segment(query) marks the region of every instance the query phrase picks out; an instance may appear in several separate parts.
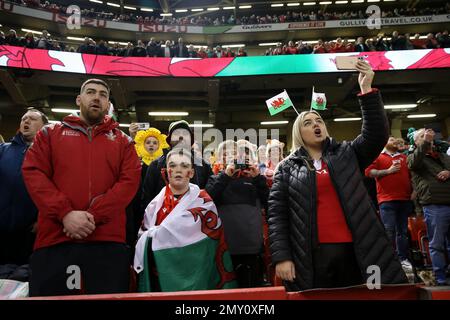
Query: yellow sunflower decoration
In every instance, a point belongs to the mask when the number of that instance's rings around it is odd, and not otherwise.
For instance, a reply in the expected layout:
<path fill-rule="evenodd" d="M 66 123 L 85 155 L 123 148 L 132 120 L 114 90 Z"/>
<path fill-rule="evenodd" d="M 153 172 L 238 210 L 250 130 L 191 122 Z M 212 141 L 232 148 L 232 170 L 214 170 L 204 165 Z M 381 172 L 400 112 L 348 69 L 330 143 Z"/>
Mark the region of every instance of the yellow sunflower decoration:
<path fill-rule="evenodd" d="M 135 137 L 135 145 L 136 151 L 138 155 L 145 164 L 148 165 L 154 160 L 163 155 L 163 149 L 170 148 L 166 141 L 166 135 L 161 133 L 158 129 L 154 128 L 150 128 L 146 130 L 142 130 L 138 131 Z M 145 142 L 148 137 L 153 137 L 157 139 L 159 143 L 158 149 L 152 154 L 151 154 L 144 148 Z"/>

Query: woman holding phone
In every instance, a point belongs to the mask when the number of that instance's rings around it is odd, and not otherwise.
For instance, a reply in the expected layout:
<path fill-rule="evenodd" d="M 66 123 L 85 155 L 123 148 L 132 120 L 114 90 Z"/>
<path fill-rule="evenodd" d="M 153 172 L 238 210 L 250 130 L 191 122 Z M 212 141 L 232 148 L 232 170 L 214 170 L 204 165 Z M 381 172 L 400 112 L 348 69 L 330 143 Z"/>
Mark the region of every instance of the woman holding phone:
<path fill-rule="evenodd" d="M 378 218 L 363 183 L 363 171 L 379 154 L 388 140 L 388 123 L 379 91 L 371 87 L 374 76 L 372 69 L 367 62 L 359 60 L 356 64 L 361 92 L 358 96 L 362 115 L 362 133 L 352 141 L 337 142 L 329 136 L 325 123 L 317 111 L 305 111 L 298 116 L 293 126 L 293 153 L 280 163 L 276 172 L 269 198 L 268 215 L 270 246 L 277 276 L 283 280 L 288 291 L 296 291 L 314 288 L 341 287 L 365 283 L 371 275 L 379 270 L 381 284 L 405 283 L 407 279 Z"/>

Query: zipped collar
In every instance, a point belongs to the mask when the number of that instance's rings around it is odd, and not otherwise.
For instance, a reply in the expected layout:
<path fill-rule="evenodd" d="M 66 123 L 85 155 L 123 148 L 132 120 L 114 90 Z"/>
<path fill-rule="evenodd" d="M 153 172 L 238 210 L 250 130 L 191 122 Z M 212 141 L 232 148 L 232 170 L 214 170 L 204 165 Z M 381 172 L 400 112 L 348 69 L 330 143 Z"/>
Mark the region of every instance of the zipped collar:
<path fill-rule="evenodd" d="M 63 120 L 63 125 L 71 128 L 71 129 L 79 131 L 88 136 L 88 126 L 82 121 L 80 117 L 72 116 L 66 116 Z M 91 127 L 94 135 L 98 133 L 107 132 L 113 130 L 120 125 L 109 116 L 105 116 L 102 122 Z"/>
<path fill-rule="evenodd" d="M 23 146 L 28 146 L 28 145 L 25 140 L 22 134 L 20 132 L 16 134 L 11 141 L 12 144 L 15 144 Z"/>

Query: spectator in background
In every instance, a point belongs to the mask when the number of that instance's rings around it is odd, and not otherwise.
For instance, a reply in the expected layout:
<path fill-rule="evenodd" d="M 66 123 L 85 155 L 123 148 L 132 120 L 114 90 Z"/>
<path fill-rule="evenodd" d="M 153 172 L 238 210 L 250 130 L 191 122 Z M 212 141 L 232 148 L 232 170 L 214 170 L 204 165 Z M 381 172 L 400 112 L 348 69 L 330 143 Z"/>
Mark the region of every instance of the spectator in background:
<path fill-rule="evenodd" d="M 208 56 L 206 52 L 204 47 L 201 47 L 198 52 L 197 55 L 198 57 L 203 59 L 208 57 Z"/>
<path fill-rule="evenodd" d="M 266 162 L 267 164 L 267 157 L 266 153 L 267 147 L 266 145 L 260 145 L 257 150 L 258 165 L 258 169 L 259 169 L 261 174 L 264 175 L 267 167 Z"/>
<path fill-rule="evenodd" d="M 21 39 L 22 45 L 23 46 L 27 48 L 32 49 L 36 48 L 36 43 L 34 37 L 34 36 L 31 32 L 27 32 L 24 37 Z"/>
<path fill-rule="evenodd" d="M 268 187 L 271 188 L 275 171 L 278 165 L 284 158 L 284 143 L 274 139 L 268 141 L 266 149 L 266 168 L 264 174 L 266 178 Z"/>
<path fill-rule="evenodd" d="M 13 275 L 19 266 L 28 265 L 32 251 L 36 230 L 36 225 L 38 211 L 30 197 L 25 186 L 21 169 L 25 155 L 32 143 L 37 133 L 48 121 L 47 117 L 41 112 L 30 107 L 27 112 L 22 116 L 18 132 L 14 137 L 10 143 L 4 143 L 0 144 L 0 256 L 0 268 L 2 270 L 0 278 L 13 278 L 20 281 L 28 282 L 28 268 L 25 268 L 23 275 Z M 3 269 L 8 267 L 5 265 L 9 265 L 8 270 Z"/>
<path fill-rule="evenodd" d="M 242 57 L 247 56 L 247 53 L 243 47 L 241 47 L 238 49 L 238 53 L 237 55 L 238 57 Z"/>
<path fill-rule="evenodd" d="M 208 47 L 207 50 L 206 55 L 207 53 L 207 58 L 217 58 L 217 56 L 215 52 L 212 48 L 213 47 Z"/>
<path fill-rule="evenodd" d="M 370 50 L 364 42 L 364 38 L 362 37 L 358 37 L 355 46 L 355 51 L 358 52 L 366 52 Z"/>
<path fill-rule="evenodd" d="M 43 30 L 42 33 L 41 37 L 37 40 L 37 45 L 35 46 L 39 49 L 42 49 L 51 50 L 52 46 L 52 42 L 50 38 L 49 34 L 47 30 Z"/>
<path fill-rule="evenodd" d="M 234 57 L 235 55 L 235 54 L 230 47 L 227 47 L 225 53 L 224 51 L 223 57 Z"/>
<path fill-rule="evenodd" d="M 391 41 L 390 39 L 391 46 L 391 50 L 406 50 L 406 39 L 403 35 L 399 35 L 398 31 L 394 31 L 392 34 Z"/>
<path fill-rule="evenodd" d="M 276 46 L 276 48 L 272 51 L 272 55 L 283 55 L 284 53 L 282 46 L 282 43 L 278 43 Z"/>
<path fill-rule="evenodd" d="M 426 41 L 420 39 L 420 34 L 415 34 L 414 38 L 411 42 L 412 44 L 414 49 L 424 49 L 426 45 Z"/>
<path fill-rule="evenodd" d="M 78 52 L 84 54 L 84 53 L 88 53 L 88 47 L 90 43 L 90 39 L 89 37 L 85 37 L 84 39 L 84 43 L 78 47 L 77 53 Z"/>
<path fill-rule="evenodd" d="M 124 55 L 122 56 L 128 57 L 132 56 L 133 51 L 134 47 L 132 43 L 130 42 L 128 42 L 126 48 L 123 49 L 121 53 L 122 54 Z"/>
<path fill-rule="evenodd" d="M 429 33 L 427 36 L 427 38 L 425 44 L 425 48 L 428 49 L 434 49 L 439 48 L 439 44 L 432 33 Z"/>
<path fill-rule="evenodd" d="M 165 46 L 162 51 L 163 52 L 162 55 L 164 57 L 169 57 L 169 58 L 173 56 L 172 49 L 172 45 L 170 40 L 168 40 L 165 42 Z"/>
<path fill-rule="evenodd" d="M 414 45 L 412 43 L 410 37 L 411 39 L 411 37 L 410 33 L 406 33 L 405 36 L 405 46 L 406 50 L 412 50 L 414 49 Z"/>
<path fill-rule="evenodd" d="M 414 212 L 414 208 L 411 199 L 412 190 L 406 155 L 400 153 L 397 143 L 397 139 L 391 136 L 382 152 L 379 156 L 365 171 L 366 176 L 376 179 L 377 189 L 377 195 L 381 218 L 388 236 L 396 249 L 403 268 L 407 272 L 412 272 L 412 266 L 408 259 L 409 255 L 408 230 L 408 216 Z"/>
<path fill-rule="evenodd" d="M 109 46 L 108 48 L 104 40 L 100 40 L 98 46 L 97 44 L 96 53 L 99 55 L 109 55 L 110 51 Z"/>
<path fill-rule="evenodd" d="M 119 56 L 122 50 L 119 46 L 119 43 L 115 42 L 112 47 L 109 48 L 109 55 L 115 56 Z"/>
<path fill-rule="evenodd" d="M 151 37 L 150 40 L 147 45 L 147 55 L 150 57 L 160 57 L 161 55 L 161 48 L 160 44 L 156 42 L 154 37 Z"/>
<path fill-rule="evenodd" d="M 286 49 L 285 54 L 289 54 L 289 55 L 293 54 L 297 54 L 299 53 L 298 50 L 293 41 L 289 41 L 288 44 L 287 48 Z"/>
<path fill-rule="evenodd" d="M 224 158 L 225 169 L 218 174 L 210 177 L 206 189 L 216 205 L 224 225 L 225 237 L 231 256 L 239 287 L 244 288 L 261 286 L 263 279 L 263 273 L 261 255 L 263 248 L 262 209 L 267 207 L 268 189 L 265 178 L 259 173 L 256 157 L 256 146 L 245 140 L 240 140 L 235 144 L 236 156 L 232 162 Z"/>
<path fill-rule="evenodd" d="M 184 38 L 180 37 L 177 44 L 173 46 L 173 57 L 188 57 L 188 50 L 186 46 L 183 41 L 183 39 Z"/>
<path fill-rule="evenodd" d="M 446 30 L 441 33 L 441 34 L 437 39 L 440 48 L 450 48 L 450 38 L 448 30 Z"/>
<path fill-rule="evenodd" d="M 138 45 L 134 47 L 132 51 L 131 56 L 136 57 L 146 57 L 147 55 L 146 47 L 142 41 L 143 40 L 138 40 L 137 44 Z"/>
<path fill-rule="evenodd" d="M 188 57 L 191 58 L 196 58 L 198 57 L 197 52 L 194 47 L 193 45 L 189 45 L 188 50 Z"/>
<path fill-rule="evenodd" d="M 128 292 L 129 288 L 130 257 L 126 245 L 125 208 L 130 203 L 138 188 L 141 168 L 132 140 L 117 128 L 119 124 L 106 115 L 110 106 L 109 98 L 110 89 L 104 81 L 97 79 L 89 79 L 83 83 L 76 102 L 80 109 L 80 117 L 72 116 L 65 117 L 63 122 L 40 131 L 25 158 L 22 169 L 25 183 L 30 194 L 39 211 L 36 243 L 31 262 L 30 296 L 66 295 L 78 293 L 67 285 L 68 276 L 67 271 L 69 266 L 75 265 L 80 266 L 84 293 L 89 294 Z"/>
<path fill-rule="evenodd" d="M 17 34 L 15 30 L 14 29 L 10 29 L 8 35 L 7 35 L 5 40 L 6 44 L 13 46 L 20 46 L 20 40 L 17 36 Z"/>
<path fill-rule="evenodd" d="M 450 231 L 450 156 L 435 149 L 434 140 L 435 132 L 431 129 L 422 128 L 414 132 L 414 141 L 416 148 L 407 158 L 408 166 L 411 171 L 413 187 L 417 194 L 418 202 L 422 205 L 428 232 L 429 247 L 433 270 L 437 285 L 449 285 L 446 276 L 448 265 L 445 258 L 450 256 L 450 246 L 448 242 Z"/>
<path fill-rule="evenodd" d="M 54 40 L 52 42 L 52 46 L 51 50 L 58 51 L 63 51 L 63 50 L 58 41 Z"/>
<path fill-rule="evenodd" d="M 377 37 L 377 41 L 375 44 L 376 51 L 389 51 L 390 49 L 390 44 L 386 39 L 386 37 L 384 33 L 380 33 Z"/>
<path fill-rule="evenodd" d="M 223 51 L 220 45 L 216 46 L 215 50 L 215 54 L 217 58 L 219 58 L 223 57 L 224 52 Z"/>
<path fill-rule="evenodd" d="M 327 53 L 324 43 L 322 39 L 319 39 L 318 42 L 314 48 L 313 52 L 314 54 L 318 54 Z"/>

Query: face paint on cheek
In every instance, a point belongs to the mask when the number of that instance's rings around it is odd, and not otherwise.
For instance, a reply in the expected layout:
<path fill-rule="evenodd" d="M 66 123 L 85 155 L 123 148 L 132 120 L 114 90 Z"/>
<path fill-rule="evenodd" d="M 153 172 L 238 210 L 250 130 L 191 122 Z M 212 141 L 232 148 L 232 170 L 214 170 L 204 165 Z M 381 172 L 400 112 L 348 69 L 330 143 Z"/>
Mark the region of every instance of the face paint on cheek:
<path fill-rule="evenodd" d="M 186 174 L 186 178 L 189 179 L 190 179 L 190 172 L 187 172 Z"/>
<path fill-rule="evenodd" d="M 171 178 L 172 178 L 172 169 L 169 169 L 168 172 L 168 177 Z"/>

